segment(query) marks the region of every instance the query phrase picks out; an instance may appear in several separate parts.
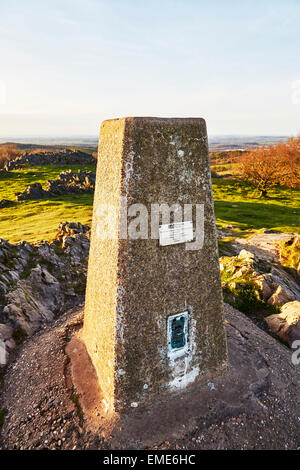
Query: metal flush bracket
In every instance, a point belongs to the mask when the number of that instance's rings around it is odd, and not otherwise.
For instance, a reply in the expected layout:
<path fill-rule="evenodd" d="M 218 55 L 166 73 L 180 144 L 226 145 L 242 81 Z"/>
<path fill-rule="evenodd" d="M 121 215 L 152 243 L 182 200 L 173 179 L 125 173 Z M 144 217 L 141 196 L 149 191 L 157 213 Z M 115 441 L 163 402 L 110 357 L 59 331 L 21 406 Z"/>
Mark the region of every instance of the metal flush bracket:
<path fill-rule="evenodd" d="M 169 316 L 167 322 L 167 330 L 168 352 L 168 356 L 173 359 L 174 359 L 183 355 L 188 351 L 188 319 L 189 315 L 188 311 L 184 311 L 184 312 L 177 314 Z"/>

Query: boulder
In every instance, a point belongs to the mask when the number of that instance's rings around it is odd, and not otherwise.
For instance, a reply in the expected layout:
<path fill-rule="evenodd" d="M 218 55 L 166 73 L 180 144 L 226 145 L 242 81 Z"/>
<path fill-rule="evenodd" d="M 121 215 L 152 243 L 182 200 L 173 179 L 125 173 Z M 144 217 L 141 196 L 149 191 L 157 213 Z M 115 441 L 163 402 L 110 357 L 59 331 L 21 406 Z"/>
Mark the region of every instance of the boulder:
<path fill-rule="evenodd" d="M 300 301 L 292 301 L 294 302 L 289 302 L 282 306 L 282 310 L 280 314 L 271 315 L 265 318 L 265 320 L 273 333 L 290 346 L 292 346 L 293 342 L 300 339 Z"/>
<path fill-rule="evenodd" d="M 79 170 L 76 174 L 70 170 L 67 171 L 62 172 L 57 179 L 53 180 L 49 180 L 46 187 L 46 191 L 52 194 L 59 195 L 59 194 L 72 193 L 93 192 L 95 188 L 95 183 L 96 173 L 89 171 L 83 171 Z"/>
<path fill-rule="evenodd" d="M 262 296 L 263 300 L 268 300 L 271 296 L 273 292 L 270 281 L 270 279 L 268 283 L 269 275 L 267 274 L 261 274 L 263 275 L 258 275 L 258 276 L 254 278 L 255 283 L 260 291 Z"/>
<path fill-rule="evenodd" d="M 268 300 L 268 303 L 272 305 L 282 305 L 288 302 L 295 300 L 295 296 L 291 290 L 286 286 L 279 285 L 276 290 L 271 296 Z"/>
<path fill-rule="evenodd" d="M 34 199 L 41 199 L 47 196 L 49 194 L 45 191 L 44 191 L 40 183 L 33 183 L 28 186 L 23 192 L 24 193 L 16 193 L 16 197 L 17 201 L 20 201 Z"/>

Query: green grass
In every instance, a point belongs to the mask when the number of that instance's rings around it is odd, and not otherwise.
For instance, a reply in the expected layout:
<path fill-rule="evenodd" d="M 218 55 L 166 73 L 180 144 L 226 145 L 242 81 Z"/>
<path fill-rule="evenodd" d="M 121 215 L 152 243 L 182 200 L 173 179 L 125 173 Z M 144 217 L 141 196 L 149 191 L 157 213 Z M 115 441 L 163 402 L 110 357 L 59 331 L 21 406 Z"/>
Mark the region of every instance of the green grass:
<path fill-rule="evenodd" d="M 22 240 L 26 240 L 30 242 L 41 240 L 51 240 L 56 234 L 59 223 L 63 221 L 78 221 L 85 224 L 91 224 L 93 199 L 93 194 L 71 194 L 34 201 L 28 201 L 22 202 L 12 207 L 0 209 L 0 237 L 8 240 L 12 243 L 16 243 Z M 39 182 L 45 187 L 46 181 L 50 179 L 55 179 L 63 171 L 67 169 L 71 169 L 76 172 L 78 169 L 95 171 L 95 166 L 91 165 L 82 166 L 78 165 L 71 165 L 66 167 L 40 167 L 9 172 L 6 176 L 0 175 L 0 199 L 6 199 L 15 200 L 15 193 L 23 191 L 28 185 L 35 182 Z"/>
<path fill-rule="evenodd" d="M 217 174 L 221 176 L 225 176 L 231 174 L 235 173 L 234 172 L 237 168 L 238 164 L 236 163 L 223 163 L 225 164 L 220 163 L 216 163 L 216 164 L 211 165 L 211 170 L 217 173 Z"/>
<path fill-rule="evenodd" d="M 231 225 L 241 228 L 243 230 L 258 230 L 263 228 L 272 229 L 284 232 L 293 233 L 300 233 L 300 190 L 281 187 L 277 187 L 271 190 L 267 199 L 259 199 L 258 194 L 250 186 L 231 179 L 226 180 L 217 178 L 213 180 L 213 189 L 215 204 L 216 224 L 220 228 Z"/>
<path fill-rule="evenodd" d="M 236 234 L 240 235 L 250 230 L 258 230 L 264 228 L 274 229 L 282 231 L 300 233 L 300 190 L 285 188 L 276 188 L 270 191 L 270 198 L 265 200 L 258 198 L 258 194 L 250 187 L 233 180 L 213 179 L 213 188 L 215 203 L 216 221 L 219 228 L 229 225 L 233 225 L 240 228 L 242 232 Z M 0 209 L 0 237 L 14 243 L 24 240 L 31 242 L 39 240 L 50 240 L 55 236 L 59 223 L 63 221 L 78 221 L 85 224 L 91 225 L 93 194 L 70 194 L 41 200 L 22 202 L 12 207 Z M 30 183 L 39 182 L 45 187 L 47 179 L 56 179 L 61 172 L 70 168 L 74 171 L 80 169 L 95 171 L 95 166 L 91 165 L 82 166 L 78 165 L 71 165 L 64 167 L 48 166 L 16 170 L 0 176 L 0 199 L 6 199 L 15 200 L 15 193 L 23 191 Z"/>
<path fill-rule="evenodd" d="M 23 191 L 29 184 L 36 183 L 41 183 L 45 187 L 47 180 L 52 180 L 57 178 L 60 173 L 69 169 L 75 172 L 79 170 L 84 170 L 95 171 L 95 165 L 78 165 L 56 166 L 52 166 L 44 166 L 20 170 L 16 170 L 8 172 L 7 175 L 0 175 L 0 200 L 3 199 L 15 200 L 15 193 Z"/>

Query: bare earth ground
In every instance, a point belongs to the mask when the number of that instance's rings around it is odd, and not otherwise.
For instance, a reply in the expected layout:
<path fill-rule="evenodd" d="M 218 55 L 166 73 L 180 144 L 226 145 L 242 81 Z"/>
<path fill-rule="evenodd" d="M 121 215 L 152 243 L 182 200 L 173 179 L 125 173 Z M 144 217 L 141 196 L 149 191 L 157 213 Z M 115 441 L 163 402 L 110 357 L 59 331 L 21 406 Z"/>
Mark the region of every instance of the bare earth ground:
<path fill-rule="evenodd" d="M 6 373 L 0 408 L 7 408 L 7 413 L 2 430 L 1 449 L 141 449 L 145 448 L 160 449 L 293 449 L 300 448 L 300 366 L 294 366 L 291 361 L 292 351 L 258 328 L 243 314 L 225 304 L 225 311 L 230 365 L 227 373 L 189 391 L 182 398 L 178 397 L 146 410 L 134 410 L 131 415 L 118 421 L 109 438 L 102 438 L 101 417 L 94 399 L 98 392 L 92 378 L 92 387 L 87 394 L 86 377 L 76 382 L 81 391 L 75 390 L 72 376 L 79 364 L 71 363 L 65 349 L 77 349 L 76 338 L 82 323 L 82 311 L 68 312 L 54 324 L 26 341 L 21 348 L 16 359 L 9 367 Z M 84 356 L 84 351 L 79 348 L 79 356 Z M 72 335 L 76 342 L 68 343 Z"/>

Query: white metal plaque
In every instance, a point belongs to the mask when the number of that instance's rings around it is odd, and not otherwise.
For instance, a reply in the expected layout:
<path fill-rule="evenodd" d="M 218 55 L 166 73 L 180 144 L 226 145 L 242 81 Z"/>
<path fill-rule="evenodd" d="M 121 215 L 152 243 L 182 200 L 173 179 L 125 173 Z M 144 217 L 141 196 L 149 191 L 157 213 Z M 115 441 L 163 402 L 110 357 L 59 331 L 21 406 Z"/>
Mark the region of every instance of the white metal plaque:
<path fill-rule="evenodd" d="M 170 224 L 163 224 L 159 226 L 159 242 L 161 246 L 171 245 L 176 244 L 188 242 L 193 240 L 193 221 L 185 221 L 183 222 L 178 222 Z"/>

